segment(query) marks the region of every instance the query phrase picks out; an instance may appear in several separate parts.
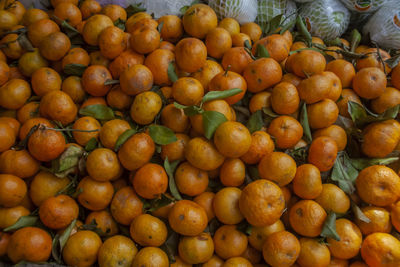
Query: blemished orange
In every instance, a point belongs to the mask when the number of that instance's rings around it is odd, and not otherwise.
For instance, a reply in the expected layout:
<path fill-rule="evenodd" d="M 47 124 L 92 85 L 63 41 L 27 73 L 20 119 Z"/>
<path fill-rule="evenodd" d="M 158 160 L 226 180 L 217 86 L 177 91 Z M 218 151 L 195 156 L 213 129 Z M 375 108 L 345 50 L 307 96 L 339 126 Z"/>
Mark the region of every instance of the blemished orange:
<path fill-rule="evenodd" d="M 291 156 L 281 152 L 272 152 L 262 158 L 258 166 L 258 170 L 261 178 L 269 180 L 274 182 L 278 184 L 278 186 L 284 186 L 290 183 L 294 179 L 296 172 L 296 163 Z"/>
<path fill-rule="evenodd" d="M 327 214 L 323 208 L 316 202 L 312 200 L 300 200 L 291 207 L 289 211 L 289 220 L 291 225 L 295 232 L 303 236 L 310 237 L 317 237 L 321 233 L 323 225 L 327 216 Z"/>

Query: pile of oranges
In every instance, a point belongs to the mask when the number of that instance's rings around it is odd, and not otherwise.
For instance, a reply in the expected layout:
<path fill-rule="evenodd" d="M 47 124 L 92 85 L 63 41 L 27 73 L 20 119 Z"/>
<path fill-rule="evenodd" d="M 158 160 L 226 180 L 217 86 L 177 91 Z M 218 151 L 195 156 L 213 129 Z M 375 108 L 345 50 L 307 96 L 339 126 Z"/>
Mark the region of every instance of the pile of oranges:
<path fill-rule="evenodd" d="M 304 32 L 296 33 L 277 27 L 265 34 L 255 22 L 242 25 L 230 17 L 219 21 L 214 11 L 206 4 L 195 4 L 187 8 L 182 16 L 168 15 L 156 19 L 138 7 L 102 6 L 94 0 L 51 0 L 50 10 L 27 9 L 17 0 L 0 0 L 0 261 L 7 263 L 49 263 L 72 266 L 128 267 L 201 266 L 302 266 L 352 266 L 400 266 L 400 179 L 399 175 L 400 123 L 396 120 L 400 105 L 400 66 L 395 66 L 397 56 L 381 49 L 339 39 L 333 46 Z M 301 30 L 302 22 L 299 18 L 297 28 Z"/>

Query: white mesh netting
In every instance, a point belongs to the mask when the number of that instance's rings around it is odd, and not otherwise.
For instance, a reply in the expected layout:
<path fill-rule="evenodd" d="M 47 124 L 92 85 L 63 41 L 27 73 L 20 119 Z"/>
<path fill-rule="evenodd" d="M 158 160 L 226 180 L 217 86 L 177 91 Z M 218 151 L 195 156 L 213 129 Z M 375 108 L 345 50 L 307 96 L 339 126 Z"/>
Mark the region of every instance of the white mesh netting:
<path fill-rule="evenodd" d="M 257 0 L 209 0 L 208 3 L 210 7 L 214 9 L 219 19 L 222 19 L 228 17 L 236 19 L 240 24 L 242 24 L 254 21 L 257 15 Z"/>
<path fill-rule="evenodd" d="M 180 10 L 182 7 L 190 5 L 193 1 L 194 0 L 126 0 L 128 5 L 131 4 L 137 4 L 141 3 L 142 7 L 146 8 L 146 12 L 151 14 L 153 13 L 156 19 L 164 15 L 180 15 Z"/>
<path fill-rule="evenodd" d="M 400 49 L 400 5 L 398 1 L 391 1 L 382 7 L 372 16 L 363 29 L 364 35 L 369 33 L 372 41 L 377 43 L 380 46 L 384 48 Z"/>
<path fill-rule="evenodd" d="M 343 3 L 349 10 L 362 13 L 369 12 L 373 12 L 377 10 L 384 5 L 387 1 L 388 0 L 341 0 Z"/>
<path fill-rule="evenodd" d="M 348 9 L 338 0 L 318 0 L 312 2 L 301 5 L 299 13 L 306 21 L 308 27 L 312 35 L 317 36 L 325 40 L 331 40 L 336 38 L 342 35 L 346 30 L 349 24 L 350 18 L 350 13 Z"/>

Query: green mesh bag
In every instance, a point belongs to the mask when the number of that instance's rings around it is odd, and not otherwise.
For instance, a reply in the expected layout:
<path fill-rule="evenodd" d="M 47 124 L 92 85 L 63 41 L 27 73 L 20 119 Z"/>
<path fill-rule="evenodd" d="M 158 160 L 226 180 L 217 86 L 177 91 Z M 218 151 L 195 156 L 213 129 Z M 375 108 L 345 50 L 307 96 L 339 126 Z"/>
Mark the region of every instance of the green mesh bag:
<path fill-rule="evenodd" d="M 349 24 L 350 18 L 350 13 L 348 9 L 338 0 L 318 0 L 312 2 L 301 5 L 299 12 L 300 15 L 305 19 L 307 27 L 312 35 L 319 37 L 325 40 L 331 40 L 341 36 L 346 30 Z"/>
<path fill-rule="evenodd" d="M 349 10 L 362 13 L 373 12 L 377 10 L 384 5 L 387 1 L 388 0 L 341 0 L 342 2 Z M 397 4 L 400 5 L 400 2 Z"/>
<path fill-rule="evenodd" d="M 292 0 L 258 0 L 258 12 L 257 16 L 256 21 L 262 28 L 275 17 L 279 15 L 283 15 L 281 22 L 285 25 L 292 22 L 296 19 L 297 14 L 297 10 L 296 5 Z"/>
<path fill-rule="evenodd" d="M 236 19 L 240 24 L 242 24 L 254 21 L 257 15 L 257 0 L 208 0 L 208 4 L 216 13 L 219 19 L 222 19 L 228 17 Z"/>
<path fill-rule="evenodd" d="M 372 41 L 377 43 L 381 47 L 389 49 L 400 49 L 400 3 L 397 1 L 391 1 L 382 7 L 372 16 L 363 29 L 363 34 L 369 34 Z"/>

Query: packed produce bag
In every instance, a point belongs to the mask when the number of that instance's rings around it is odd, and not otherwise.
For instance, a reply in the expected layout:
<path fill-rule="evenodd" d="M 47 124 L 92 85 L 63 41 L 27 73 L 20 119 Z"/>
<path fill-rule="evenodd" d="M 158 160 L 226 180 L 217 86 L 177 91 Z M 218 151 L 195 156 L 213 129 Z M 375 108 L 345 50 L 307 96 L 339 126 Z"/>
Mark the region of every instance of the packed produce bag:
<path fill-rule="evenodd" d="M 295 2 L 302 3 L 311 2 L 316 0 L 295 0 Z"/>
<path fill-rule="evenodd" d="M 136 4 L 141 4 L 141 7 L 146 8 L 146 12 L 150 14 L 154 13 L 153 14 L 156 19 L 164 15 L 181 15 L 181 8 L 185 6 L 191 5 L 192 0 L 122 0 L 118 1 L 112 0 L 102 0 L 105 2 L 126 2 L 126 5 Z"/>
<path fill-rule="evenodd" d="M 349 10 L 362 13 L 373 12 L 377 11 L 377 10 L 385 4 L 389 0 L 341 0 L 343 3 Z"/>
<path fill-rule="evenodd" d="M 300 8 L 299 13 L 306 21 L 307 26 L 311 34 L 319 37 L 325 40 L 331 40 L 336 38 L 342 35 L 346 30 L 349 24 L 350 20 L 350 13 L 348 9 L 338 0 L 319 0 L 304 4 Z"/>
<path fill-rule="evenodd" d="M 366 24 L 363 29 L 363 34 L 370 34 L 371 41 L 376 42 L 379 46 L 390 49 L 400 49 L 400 3 L 396 1 L 390 1 L 375 13 Z"/>
<path fill-rule="evenodd" d="M 208 3 L 209 6 L 214 9 L 219 19 L 222 19 L 228 17 L 236 19 L 240 24 L 249 23 L 247 22 L 252 22 L 256 19 L 257 13 L 257 0 L 209 0 Z"/>
<path fill-rule="evenodd" d="M 279 15 L 283 14 L 282 21 L 285 25 L 296 19 L 297 12 L 297 8 L 295 3 L 291 0 L 258 0 L 258 12 L 257 16 L 256 21 L 260 26 L 265 26 L 270 20 Z"/>

